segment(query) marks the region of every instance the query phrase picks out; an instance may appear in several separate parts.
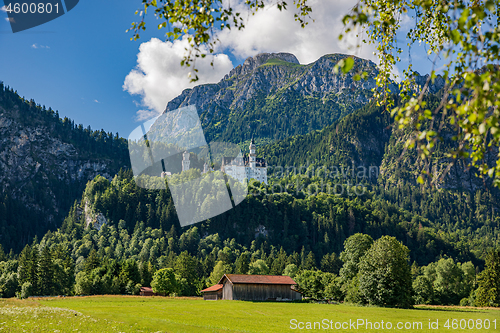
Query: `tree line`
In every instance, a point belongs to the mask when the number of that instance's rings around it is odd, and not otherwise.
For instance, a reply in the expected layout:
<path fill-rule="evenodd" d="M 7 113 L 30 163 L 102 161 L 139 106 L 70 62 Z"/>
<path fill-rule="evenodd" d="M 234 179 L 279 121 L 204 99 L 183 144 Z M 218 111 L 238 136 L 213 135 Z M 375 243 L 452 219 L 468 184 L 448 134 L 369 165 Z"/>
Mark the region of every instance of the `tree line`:
<path fill-rule="evenodd" d="M 65 244 L 54 244 L 52 238 L 48 237 L 25 247 L 18 257 L 12 258 L 0 250 L 0 296 L 26 298 L 33 295 L 55 295 L 138 294 L 142 286 L 151 286 L 154 292 L 164 295 L 183 296 L 200 296 L 200 290 L 217 283 L 224 274 L 235 274 L 288 275 L 297 282 L 296 289 L 308 299 L 313 301 L 344 302 L 390 307 L 400 307 L 407 308 L 417 304 L 484 306 L 500 307 L 500 248 L 490 250 L 486 259 L 486 267 L 481 273 L 471 262 L 459 263 L 450 258 L 442 258 L 421 268 L 415 262 L 410 266 L 409 249 L 395 238 L 390 236 L 383 236 L 374 241 L 370 235 L 357 233 L 346 239 L 339 257 L 335 252 L 327 254 L 317 263 L 313 253 L 304 251 L 288 254 L 281 248 L 272 247 L 268 253 L 263 243 L 259 249 L 254 245 L 249 249 L 236 243 L 234 239 L 221 241 L 217 234 L 198 240 L 198 252 L 194 255 L 184 249 L 186 239 L 199 231 L 193 226 L 178 238 L 173 229 L 168 233 L 169 241 L 165 252 L 147 259 L 143 250 L 138 257 L 117 260 L 91 249 L 86 257 L 81 256 L 75 261 Z M 132 238 L 159 232 L 156 230 L 139 226 Z M 126 231 L 120 228 L 120 233 L 125 237 Z M 112 227 L 107 232 L 117 232 Z M 150 251 L 153 255 L 155 250 L 151 247 Z M 102 234 L 93 230 L 94 235 Z"/>

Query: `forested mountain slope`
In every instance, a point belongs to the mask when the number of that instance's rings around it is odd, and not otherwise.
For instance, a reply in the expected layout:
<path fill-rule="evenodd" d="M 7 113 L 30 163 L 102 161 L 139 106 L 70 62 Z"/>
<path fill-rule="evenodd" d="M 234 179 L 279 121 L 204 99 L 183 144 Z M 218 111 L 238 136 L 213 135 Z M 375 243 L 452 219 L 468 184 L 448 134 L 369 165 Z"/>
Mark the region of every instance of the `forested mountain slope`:
<path fill-rule="evenodd" d="M 47 230 L 59 226 L 70 206 L 82 191 L 85 182 L 100 174 L 110 179 L 123 167 L 129 166 L 126 141 L 111 133 L 96 131 L 76 125 L 67 118 L 61 119 L 58 113 L 20 97 L 12 90 L 2 85 L 0 92 L 0 180 L 3 184 L 1 195 L 0 242 L 7 248 L 20 246 L 36 234 L 40 236 Z M 355 81 L 352 73 L 346 75 L 333 73 L 333 66 L 346 55 L 333 54 L 322 57 L 312 64 L 301 65 L 292 54 L 261 54 L 248 59 L 215 85 L 201 85 L 185 91 L 167 105 L 167 111 L 185 105 L 196 104 L 207 139 L 240 143 L 250 139 L 254 135 L 258 142 L 270 142 L 298 134 L 304 134 L 328 126 L 366 104 L 371 96 L 371 90 L 375 85 L 376 66 L 371 61 L 355 58 L 354 72 L 366 71 L 369 75 L 366 80 Z M 351 153 L 352 146 L 342 141 L 330 142 L 330 149 L 341 158 Z M 317 156 L 311 156 L 317 159 L 322 153 L 317 149 Z M 337 145 L 343 149 L 331 149 Z"/>
<path fill-rule="evenodd" d="M 387 111 L 372 103 L 321 130 L 281 140 L 271 144 L 258 147 L 257 152 L 269 161 L 271 183 L 283 186 L 290 183 L 294 174 L 299 174 L 303 177 L 320 176 L 315 179 L 324 183 L 347 185 L 361 184 L 374 193 L 374 197 L 429 220 L 435 232 L 445 234 L 458 248 L 471 250 L 481 257 L 486 249 L 481 242 L 497 242 L 500 231 L 500 197 L 497 189 L 490 186 L 475 175 L 475 169 L 467 170 L 464 166 L 466 161 L 458 160 L 445 178 L 437 183 L 437 187 L 428 185 L 422 186 L 416 182 L 421 165 L 417 164 L 416 152 L 411 150 L 403 154 L 404 141 L 408 135 L 408 131 L 393 130 L 392 119 Z M 440 157 L 431 161 L 442 171 L 452 160 L 443 156 L 447 149 L 457 144 L 449 138 L 439 143 L 436 149 L 436 155 Z"/>
<path fill-rule="evenodd" d="M 47 230 L 58 228 L 75 200 L 80 197 L 86 183 L 97 175 L 102 175 L 111 179 L 120 169 L 129 167 L 127 144 L 125 140 L 116 135 L 103 131 L 95 131 L 76 124 L 68 118 L 61 118 L 57 112 L 38 105 L 32 100 L 28 101 L 0 82 L 0 242 L 5 248 L 19 250 L 36 235 L 43 236 Z"/>
<path fill-rule="evenodd" d="M 415 175 L 401 177 L 398 186 L 391 186 L 389 175 L 404 174 L 407 163 L 389 172 L 387 165 L 397 165 L 398 157 L 393 151 L 399 149 L 404 133 L 393 130 L 389 113 L 369 102 L 370 90 L 374 85 L 375 64 L 362 59 L 355 59 L 354 72 L 366 71 L 370 74 L 366 80 L 355 81 L 351 74 L 333 74 L 333 66 L 345 55 L 328 55 L 309 65 L 300 65 L 292 54 L 258 54 L 234 69 L 217 85 L 202 85 L 186 91 L 168 104 L 167 110 L 191 104 L 197 105 L 207 140 L 225 140 L 240 143 L 255 135 L 258 139 L 258 154 L 267 159 L 271 178 L 276 167 L 296 166 L 313 169 L 337 167 L 339 174 L 322 181 L 348 187 L 361 183 L 373 196 L 388 204 L 394 204 L 419 219 L 417 215 L 428 218 L 428 226 L 436 232 L 445 227 L 452 233 L 469 228 L 474 233 L 471 240 L 465 231 L 456 237 L 468 244 L 487 234 L 494 237 L 487 243 L 496 243 L 498 218 L 494 207 L 498 207 L 498 197 L 482 188 L 476 193 L 443 192 L 415 187 Z M 109 179 L 129 163 L 126 141 L 110 133 L 77 126 L 67 118 L 61 120 L 58 114 L 19 97 L 15 92 L 2 86 L 0 101 L 1 139 L 0 166 L 3 170 L 0 229 L 0 240 L 8 250 L 26 242 L 36 234 L 43 235 L 46 230 L 58 227 L 75 199 L 79 198 L 87 181 L 100 174 Z M 268 236 L 290 246 L 289 251 L 308 244 L 306 239 L 295 239 L 274 221 L 277 217 L 262 211 L 261 215 L 253 214 L 260 209 L 255 207 L 249 212 L 253 216 L 251 224 L 237 232 L 243 244 L 255 238 L 255 230 L 265 226 Z M 120 209 L 113 207 L 103 211 L 100 205 L 88 207 L 86 223 L 104 217 L 117 223 L 123 218 L 129 229 L 144 218 L 140 214 L 153 209 L 135 200 L 120 199 Z M 162 205 L 155 202 L 156 221 L 151 227 L 166 229 L 173 224 L 171 199 L 164 193 Z M 211 221 L 215 227 L 207 232 L 225 229 L 238 218 L 238 208 Z M 311 175 L 306 177 L 274 176 L 273 184 L 293 183 L 298 179 L 305 185 L 322 182 Z M 339 251 L 342 242 L 354 229 L 346 233 L 338 231 L 327 236 L 338 240 L 329 250 Z M 371 169 L 367 177 L 357 174 L 359 166 Z M 168 217 L 157 208 L 170 205 Z M 441 82 L 431 86 L 433 93 L 440 89 Z M 417 84 L 423 84 L 426 77 L 417 77 Z M 477 256 L 482 258 L 483 248 L 479 247 Z M 432 250 L 428 261 L 438 256 Z M 294 230 L 300 235 L 308 234 L 302 230 Z M 362 203 L 367 197 L 355 198 Z M 287 213 L 288 220 L 295 213 Z M 229 232 L 226 237 L 237 237 Z"/>
<path fill-rule="evenodd" d="M 251 184 L 252 193 L 240 204 L 228 212 L 196 225 L 199 235 L 196 239 L 190 240 L 189 251 L 194 254 L 198 249 L 200 239 L 217 233 L 221 239 L 234 239 L 236 243 L 248 248 L 259 247 L 264 243 L 268 246 L 282 247 L 288 253 L 304 251 L 312 251 L 317 259 L 329 253 L 342 251 L 344 240 L 354 233 L 360 232 L 369 234 L 375 239 L 385 235 L 396 236 L 412 250 L 412 259 L 421 264 L 427 264 L 444 255 L 463 261 L 471 260 L 477 264 L 481 264 L 482 253 L 477 252 L 478 256 L 473 253 L 476 236 L 472 234 L 458 242 L 454 234 L 449 235 L 442 232 L 433 222 L 394 205 L 368 191 L 360 196 L 351 195 L 346 191 L 341 195 L 322 193 L 315 195 L 307 195 L 307 185 L 318 183 L 318 179 L 303 178 L 299 176 L 290 180 L 304 190 L 291 190 L 286 193 L 272 194 L 272 188 L 254 181 Z M 72 208 L 61 229 L 77 241 L 89 219 L 97 222 L 93 217 L 100 212 L 106 219 L 105 225 L 119 227 L 131 233 L 138 228 L 159 229 L 159 236 L 174 229 L 176 234 L 187 232 L 188 228 L 180 229 L 173 202 L 168 190 L 146 190 L 136 186 L 129 173 L 121 173 L 110 182 L 102 177 L 98 177 L 88 184 L 81 201 Z M 82 248 L 74 248 L 76 257 L 82 255 L 86 256 L 92 248 L 92 242 L 86 245 L 80 242 L 74 245 Z M 498 230 L 489 241 L 483 244 L 481 251 L 500 241 L 500 234 Z M 115 242 L 108 250 L 102 249 L 110 253 L 117 253 L 119 244 Z"/>
<path fill-rule="evenodd" d="M 392 135 L 392 120 L 389 113 L 381 107 L 377 107 L 370 103 L 360 109 L 338 121 L 318 131 L 314 131 L 305 135 L 298 135 L 259 147 L 258 152 L 260 156 L 265 157 L 271 168 L 293 166 L 298 167 L 306 165 L 316 169 L 324 167 L 331 169 L 335 167 L 357 167 L 362 166 L 368 168 L 372 166 L 380 167 L 384 157 L 385 149 Z"/>

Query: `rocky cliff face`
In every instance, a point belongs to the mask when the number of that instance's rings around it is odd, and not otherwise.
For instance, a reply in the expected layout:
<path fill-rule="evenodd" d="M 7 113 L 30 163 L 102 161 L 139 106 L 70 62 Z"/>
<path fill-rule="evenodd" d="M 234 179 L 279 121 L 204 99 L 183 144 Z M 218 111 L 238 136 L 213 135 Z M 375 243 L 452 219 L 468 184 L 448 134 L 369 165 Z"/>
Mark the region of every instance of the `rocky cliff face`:
<path fill-rule="evenodd" d="M 233 124 L 245 125 L 251 128 L 243 138 L 250 136 L 263 137 L 270 136 L 268 132 L 273 132 L 273 126 L 278 127 L 274 132 L 289 132 L 289 128 L 277 126 L 270 118 L 276 117 L 272 110 L 281 108 L 282 112 L 279 116 L 287 119 L 290 126 L 299 118 L 295 127 L 303 125 L 304 131 L 294 129 L 293 134 L 304 134 L 312 130 L 321 128 L 367 104 L 373 95 L 372 91 L 376 86 L 375 77 L 379 71 L 373 62 L 355 57 L 354 69 L 346 74 L 335 74 L 333 69 L 336 64 L 348 56 L 340 54 L 325 55 L 309 65 L 301 65 L 293 54 L 285 53 L 265 53 L 246 59 L 244 63 L 236 67 L 217 84 L 206 84 L 187 89 L 167 104 L 166 112 L 189 105 L 195 105 L 202 120 L 202 125 L 211 138 L 233 139 L 234 135 L 224 135 L 224 133 L 234 131 Z M 265 101 L 258 106 L 263 112 L 253 119 L 244 115 L 246 111 L 256 114 L 255 110 L 248 110 L 247 105 L 259 104 L 254 101 L 263 96 Z M 303 103 L 308 105 L 299 112 L 288 111 L 285 107 L 291 93 L 294 97 L 294 104 Z M 354 75 L 367 71 L 368 76 L 365 80 L 355 81 Z M 432 91 L 438 91 L 444 84 L 438 80 L 430 87 Z M 426 76 L 418 76 L 416 89 L 425 84 Z M 310 126 L 304 124 L 316 117 L 317 123 Z M 391 84 L 391 90 L 397 92 L 398 88 L 396 84 Z M 225 123 L 223 127 L 217 126 L 221 121 Z M 320 111 L 318 110 L 327 103 L 330 103 Z M 232 141 L 241 141 L 240 137 Z M 284 134 L 277 138 L 285 138 Z M 318 118 L 317 113 L 322 113 Z"/>
<path fill-rule="evenodd" d="M 4 186 L 3 190 L 22 191 L 25 182 L 39 177 L 43 179 L 54 179 L 68 183 L 86 181 L 100 174 L 110 176 L 106 161 L 82 159 L 73 145 L 61 141 L 48 135 L 45 126 L 24 127 L 8 117 L 7 112 L 0 107 L 0 181 Z"/>
<path fill-rule="evenodd" d="M 59 227 L 71 204 L 80 197 L 86 183 L 99 174 L 110 179 L 118 172 L 115 161 L 103 158 L 92 158 L 88 151 L 83 158 L 80 149 L 71 144 L 64 142 L 59 138 L 51 136 L 47 124 L 39 122 L 29 125 L 22 124 L 17 104 L 6 110 L 0 102 L 0 194 L 1 198 L 0 203 L 8 212 L 0 211 L 8 216 L 0 216 L 0 241 L 8 247 L 13 239 L 13 230 L 18 240 L 26 242 L 36 234 L 44 234 L 46 230 Z M 27 220 L 23 222 L 19 221 L 20 215 Z"/>
<path fill-rule="evenodd" d="M 421 170 L 429 169 L 432 175 L 427 180 L 431 182 L 433 187 L 440 189 L 455 190 L 461 190 L 473 192 L 479 189 L 491 188 L 492 182 L 490 178 L 486 176 L 483 178 L 477 177 L 478 169 L 469 166 L 471 160 L 459 159 L 455 160 L 447 156 L 448 150 L 457 148 L 456 142 L 451 139 L 451 135 L 445 135 L 445 139 L 444 143 L 438 144 L 433 153 L 432 157 L 426 162 L 419 158 L 416 150 L 405 150 L 405 143 L 410 135 L 407 131 L 395 130 L 388 144 L 386 152 L 380 166 L 380 174 L 379 181 L 387 188 L 391 186 L 397 186 L 407 183 L 418 186 L 417 179 L 421 174 Z M 489 165 L 493 165 L 495 160 L 494 157 L 498 152 L 498 150 L 487 152 L 486 161 Z M 425 163 L 429 164 L 428 168 Z"/>
<path fill-rule="evenodd" d="M 311 96 L 323 98 L 330 98 L 348 103 L 358 102 L 363 104 L 367 102 L 371 94 L 370 90 L 376 86 L 372 75 L 365 81 L 353 81 L 354 70 L 346 75 L 333 73 L 333 68 L 337 62 L 347 56 L 338 54 L 324 56 L 312 64 L 302 66 L 294 55 L 287 53 L 265 53 L 246 59 L 244 63 L 236 67 L 217 84 L 207 84 L 184 90 L 181 95 L 171 101 L 167 104 L 166 111 L 189 105 L 196 105 L 201 114 L 213 104 L 230 109 L 239 109 L 258 92 L 262 92 L 269 96 L 283 90 L 293 90 L 304 96 Z M 355 70 L 365 70 L 371 73 L 376 73 L 376 67 L 374 63 L 363 59 L 356 58 L 355 65 Z M 349 93 L 346 97 L 342 94 L 356 90 L 356 94 Z"/>

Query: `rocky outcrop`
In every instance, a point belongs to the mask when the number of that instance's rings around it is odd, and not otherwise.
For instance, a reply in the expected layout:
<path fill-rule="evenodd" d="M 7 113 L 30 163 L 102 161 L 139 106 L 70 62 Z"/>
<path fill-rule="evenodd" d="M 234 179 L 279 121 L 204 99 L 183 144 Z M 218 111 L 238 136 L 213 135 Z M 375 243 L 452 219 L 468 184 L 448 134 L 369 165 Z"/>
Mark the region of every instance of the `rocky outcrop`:
<path fill-rule="evenodd" d="M 470 159 L 453 159 L 447 156 L 449 149 L 457 149 L 457 143 L 451 139 L 451 135 L 444 135 L 445 144 L 444 147 L 438 146 L 433 152 L 432 156 L 429 160 L 425 161 L 419 158 L 416 149 L 406 150 L 405 143 L 411 133 L 401 130 L 395 130 L 393 133 L 386 152 L 380 166 L 380 174 L 379 181 L 387 188 L 393 186 L 398 186 L 407 183 L 414 185 L 418 185 L 417 178 L 422 175 L 421 171 L 428 169 L 431 173 L 430 178 L 426 178 L 427 182 L 433 187 L 438 189 L 455 190 L 461 190 L 470 192 L 474 192 L 479 189 L 491 188 L 492 183 L 492 179 L 485 175 L 484 178 L 478 177 L 478 170 L 470 165 Z M 497 149 L 487 152 L 485 161 L 489 165 L 494 165 L 496 156 L 498 152 Z"/>
<path fill-rule="evenodd" d="M 103 225 L 107 223 L 107 220 L 105 216 L 100 212 L 96 212 L 94 208 L 89 204 L 88 199 L 87 201 L 86 199 L 84 208 L 85 222 L 85 227 L 87 228 L 92 225 L 95 229 L 100 230 L 100 229 Z"/>
<path fill-rule="evenodd" d="M 366 103 L 371 95 L 371 89 L 375 87 L 374 75 L 377 73 L 376 66 L 373 62 L 355 57 L 355 70 L 347 74 L 335 74 L 332 69 L 339 61 L 348 56 L 339 54 L 325 55 L 313 63 L 302 66 L 294 55 L 287 53 L 258 54 L 257 56 L 246 59 L 244 63 L 236 67 L 217 84 L 209 84 L 197 86 L 191 89 L 187 89 L 167 104 L 166 111 L 189 105 L 195 105 L 201 113 L 215 103 L 223 108 L 234 109 L 242 108 L 245 102 L 252 98 L 256 92 L 262 92 L 269 95 L 281 90 L 288 89 L 296 91 L 305 96 L 311 96 L 318 93 L 323 98 L 329 97 L 335 99 L 361 103 Z M 360 70 L 365 70 L 372 74 L 367 80 L 357 81 L 353 80 L 353 75 Z M 346 96 L 337 96 L 347 93 Z"/>
<path fill-rule="evenodd" d="M 371 61 L 355 57 L 355 66 L 348 74 L 334 73 L 333 68 L 339 61 L 349 56 L 340 54 L 325 55 L 309 65 L 301 65 L 293 54 L 285 53 L 263 53 L 246 59 L 244 63 L 236 67 L 217 84 L 207 84 L 184 90 L 181 94 L 167 104 L 166 111 L 189 105 L 196 105 L 199 110 L 205 110 L 208 105 L 215 103 L 231 109 L 240 107 L 253 96 L 256 91 L 264 91 L 269 94 L 282 89 L 292 89 L 299 92 L 305 96 L 311 96 L 318 93 L 324 98 L 328 96 L 336 96 L 340 100 L 349 101 L 349 96 L 338 96 L 339 94 L 356 95 L 354 101 L 365 104 L 371 96 L 371 90 L 376 87 L 375 77 L 378 73 L 376 65 Z M 430 83 L 429 90 L 432 94 L 438 91 L 444 86 L 444 80 L 438 76 L 435 81 Z M 421 76 L 417 74 L 415 90 L 421 89 L 425 84 L 429 75 Z M 358 81 L 353 79 L 354 75 L 365 71 L 369 74 L 367 79 Z M 397 84 L 393 83 L 390 87 L 391 91 L 395 93 L 399 91 Z"/>
<path fill-rule="evenodd" d="M 199 85 L 193 88 L 184 90 L 181 94 L 169 102 L 166 107 L 166 112 L 190 105 L 195 105 L 199 114 L 202 118 L 202 125 L 211 134 L 217 131 L 223 132 L 231 127 L 234 133 L 234 123 L 246 122 L 242 116 L 237 115 L 244 110 L 245 104 L 260 94 L 265 97 L 267 101 L 279 100 L 287 102 L 283 96 L 287 92 L 299 93 L 305 100 L 314 99 L 321 103 L 332 102 L 343 117 L 366 104 L 371 100 L 376 84 L 375 78 L 378 73 L 376 64 L 368 60 L 354 57 L 355 62 L 352 70 L 347 74 L 335 73 L 334 68 L 337 63 L 349 56 L 340 54 L 333 54 L 323 56 L 313 63 L 305 65 L 300 64 L 294 55 L 287 53 L 263 53 L 246 59 L 243 63 L 232 70 L 219 83 Z M 430 92 L 436 92 L 444 86 L 444 81 L 439 77 L 429 87 Z M 426 82 L 427 76 L 417 76 L 415 90 L 419 91 Z M 332 123 L 336 118 L 323 120 L 315 129 L 319 129 Z M 313 119 L 318 111 L 312 108 L 308 110 L 301 110 Z M 358 80 L 354 79 L 355 74 L 368 73 L 367 79 Z M 399 90 L 397 83 L 392 83 L 389 90 L 397 94 Z M 223 129 L 216 125 L 222 121 L 226 124 Z M 273 123 L 259 116 L 262 123 Z M 295 114 L 282 114 L 283 117 L 295 117 Z M 271 126 L 263 131 L 273 131 Z M 306 132 L 295 131 L 296 134 L 305 134 Z M 269 114 L 269 118 L 276 115 Z"/>
<path fill-rule="evenodd" d="M 12 199 L 22 203 L 26 209 L 37 211 L 46 218 L 47 224 L 56 227 L 62 222 L 55 217 L 61 218 L 66 214 L 67 206 L 80 196 L 86 183 L 99 174 L 110 179 L 117 173 L 111 160 L 86 158 L 81 157 L 77 149 L 71 144 L 63 142 L 57 138 L 50 136 L 47 127 L 35 124 L 26 126 L 15 119 L 16 110 L 5 110 L 0 105 L 0 184 L 2 184 L 0 195 L 7 195 Z"/>

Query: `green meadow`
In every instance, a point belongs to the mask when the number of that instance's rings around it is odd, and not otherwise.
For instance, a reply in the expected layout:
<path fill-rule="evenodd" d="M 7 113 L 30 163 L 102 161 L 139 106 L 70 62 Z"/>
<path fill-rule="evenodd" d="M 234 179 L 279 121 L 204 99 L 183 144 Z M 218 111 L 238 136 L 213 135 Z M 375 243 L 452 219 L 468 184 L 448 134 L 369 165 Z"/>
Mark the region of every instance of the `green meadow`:
<path fill-rule="evenodd" d="M 179 298 L 116 296 L 95 296 L 20 300 L 14 299 L 0 299 L 0 332 L 275 332 L 298 331 L 371 332 L 393 331 L 410 332 L 500 332 L 500 309 L 492 309 L 419 307 L 409 310 L 327 304 L 225 301 L 204 301 L 198 298 Z M 429 323 L 433 323 L 433 329 L 429 328 Z M 365 327 L 371 323 L 372 329 Z M 445 327 L 447 319 L 449 326 Z"/>

